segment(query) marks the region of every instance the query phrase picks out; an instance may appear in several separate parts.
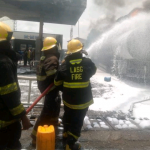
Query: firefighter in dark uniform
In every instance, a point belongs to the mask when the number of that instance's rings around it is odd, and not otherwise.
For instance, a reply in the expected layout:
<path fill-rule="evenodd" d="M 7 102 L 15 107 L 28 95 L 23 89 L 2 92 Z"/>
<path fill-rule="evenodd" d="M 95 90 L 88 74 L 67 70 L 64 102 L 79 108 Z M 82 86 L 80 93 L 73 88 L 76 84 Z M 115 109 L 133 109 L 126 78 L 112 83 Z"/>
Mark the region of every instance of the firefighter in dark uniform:
<path fill-rule="evenodd" d="M 52 37 L 48 37 L 44 39 L 43 47 L 42 52 L 43 52 L 40 62 L 37 68 L 37 79 L 38 87 L 41 93 L 43 93 L 48 86 L 53 83 L 54 83 L 54 78 L 56 74 L 57 70 L 59 66 L 59 55 L 57 43 L 56 39 Z M 37 129 L 39 125 L 52 125 L 57 126 L 58 124 L 58 120 L 60 109 L 60 104 L 61 100 L 59 94 L 59 92 L 55 85 L 54 85 L 46 95 L 45 97 L 44 106 L 39 118 L 38 119 L 35 125 L 31 135 L 32 139 L 32 145 L 35 146 L 36 141 L 36 137 Z"/>
<path fill-rule="evenodd" d="M 20 121 L 22 121 L 23 129 L 27 129 L 32 126 L 31 125 L 27 117 L 26 116 L 26 112 L 23 106 L 20 101 L 20 97 L 21 95 L 17 77 L 17 57 L 15 51 L 11 50 L 10 40 L 13 32 L 11 31 L 10 27 L 5 24 L 1 22 L 0 23 L 0 150 L 11 149 L 17 150 L 21 148 L 21 144 L 20 144 L 19 140 L 21 136 L 21 125 Z"/>
<path fill-rule="evenodd" d="M 90 78 L 95 74 L 96 70 L 95 64 L 89 59 L 82 56 L 84 51 L 83 50 L 83 46 L 81 42 L 79 40 L 73 39 L 68 43 L 68 47 L 67 56 L 59 69 L 57 73 L 54 81 L 55 85 L 59 87 L 63 86 L 63 93 L 64 113 L 63 119 L 64 129 L 64 133 L 63 135 L 65 139 L 66 137 L 66 150 L 77 150 L 81 148 L 80 144 L 76 142 L 80 136 L 82 125 L 83 127 L 83 121 L 89 106 L 93 103 L 93 99 L 92 95 L 90 82 Z"/>

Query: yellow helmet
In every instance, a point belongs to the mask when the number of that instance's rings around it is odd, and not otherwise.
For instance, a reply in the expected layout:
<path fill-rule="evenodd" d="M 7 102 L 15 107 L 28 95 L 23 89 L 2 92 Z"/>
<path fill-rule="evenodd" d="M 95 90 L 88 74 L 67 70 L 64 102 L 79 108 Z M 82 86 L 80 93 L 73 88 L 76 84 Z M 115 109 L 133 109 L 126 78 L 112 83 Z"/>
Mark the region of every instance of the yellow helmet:
<path fill-rule="evenodd" d="M 42 51 L 45 51 L 51 49 L 57 45 L 57 40 L 55 38 L 51 37 L 47 37 L 44 39 Z"/>
<path fill-rule="evenodd" d="M 12 36 L 13 33 L 10 27 L 6 24 L 2 22 L 0 22 L 0 42 L 3 41 L 10 40 Z"/>
<path fill-rule="evenodd" d="M 76 39 L 73 39 L 68 43 L 67 48 L 68 49 L 67 54 L 75 53 L 81 51 L 83 49 L 83 45 L 80 41 Z"/>

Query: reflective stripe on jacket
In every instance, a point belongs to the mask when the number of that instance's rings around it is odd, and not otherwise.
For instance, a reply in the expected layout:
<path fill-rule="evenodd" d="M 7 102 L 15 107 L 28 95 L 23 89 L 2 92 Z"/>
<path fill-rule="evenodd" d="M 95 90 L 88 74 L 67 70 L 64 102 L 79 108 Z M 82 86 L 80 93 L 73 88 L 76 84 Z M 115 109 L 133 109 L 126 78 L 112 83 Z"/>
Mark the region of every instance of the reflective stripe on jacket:
<path fill-rule="evenodd" d="M 11 58 L 6 55 L 0 53 L 0 129 L 5 127 L 15 122 L 21 118 L 26 112 L 23 106 L 20 101 L 20 94 L 21 96 L 20 89 L 18 84 L 17 73 L 17 69 L 16 62 L 14 62 Z M 0 51 L 1 53 L 1 49 Z M 8 52 L 9 54 L 9 51 Z"/>
<path fill-rule="evenodd" d="M 79 53 L 77 54 L 72 54 L 72 55 L 67 57 L 65 61 L 61 66 L 58 71 L 56 75 L 55 80 L 54 82 L 56 86 L 63 86 L 63 101 L 66 106 L 72 109 L 84 109 L 93 104 L 93 99 L 91 89 L 90 78 L 95 74 L 96 70 L 95 64 L 90 60 L 90 59 L 82 57 Z"/>
<path fill-rule="evenodd" d="M 38 87 L 42 94 L 43 91 L 44 93 L 44 91 L 50 84 L 54 82 L 54 78 L 56 74 L 59 64 L 58 59 L 56 56 L 52 55 L 48 56 L 42 56 L 39 64 L 37 67 L 37 79 Z M 50 90 L 49 92 L 54 91 L 52 90 L 56 89 L 54 90 L 58 92 L 58 89 L 57 91 L 55 84 Z"/>

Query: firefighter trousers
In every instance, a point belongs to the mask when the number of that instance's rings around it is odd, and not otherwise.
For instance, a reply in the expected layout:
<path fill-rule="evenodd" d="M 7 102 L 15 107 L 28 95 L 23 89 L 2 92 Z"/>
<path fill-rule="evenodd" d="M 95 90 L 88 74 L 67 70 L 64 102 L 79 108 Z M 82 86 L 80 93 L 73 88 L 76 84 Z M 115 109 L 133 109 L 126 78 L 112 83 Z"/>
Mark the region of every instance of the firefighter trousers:
<path fill-rule="evenodd" d="M 58 119 L 60 111 L 60 109 L 61 99 L 59 94 L 55 95 L 57 94 L 49 94 L 45 96 L 44 106 L 38 119 L 35 125 L 31 134 L 32 139 L 36 140 L 36 137 L 38 126 L 49 125 L 54 125 L 54 126 L 58 124 Z"/>
<path fill-rule="evenodd" d="M 0 150 L 5 150 L 7 149 L 12 150 L 10 149 L 14 150 L 18 150 L 21 149 L 21 144 L 19 140 L 21 136 L 21 123 L 18 121 L 14 123 L 4 128 L 5 129 L 0 129 Z"/>
<path fill-rule="evenodd" d="M 84 119 L 87 111 L 88 111 L 88 108 L 79 110 L 77 109 L 71 109 L 66 106 L 64 106 L 64 114 L 63 119 L 64 129 L 64 133 L 66 133 L 70 136 L 67 136 L 72 138 L 73 136 L 74 142 L 75 143 L 80 136 L 81 132 L 81 127 L 82 129 Z"/>

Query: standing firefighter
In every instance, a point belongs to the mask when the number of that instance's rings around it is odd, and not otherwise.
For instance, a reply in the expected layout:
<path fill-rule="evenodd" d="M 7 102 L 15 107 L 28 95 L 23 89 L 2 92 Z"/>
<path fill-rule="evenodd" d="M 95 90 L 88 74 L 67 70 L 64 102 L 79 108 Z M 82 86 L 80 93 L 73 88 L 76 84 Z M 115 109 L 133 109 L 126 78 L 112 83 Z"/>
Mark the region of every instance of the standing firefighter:
<path fill-rule="evenodd" d="M 56 73 L 59 66 L 59 55 L 58 50 L 57 43 L 56 39 L 51 37 L 46 37 L 43 44 L 44 46 L 42 50 L 43 54 L 40 60 L 40 62 L 37 68 L 37 77 L 38 87 L 41 92 L 42 94 L 48 86 L 54 82 L 54 78 Z M 48 125 L 52 125 L 56 126 L 58 124 L 58 120 L 60 109 L 60 104 L 61 100 L 60 98 L 58 89 L 54 86 L 53 86 L 45 97 L 44 107 L 36 123 L 32 132 L 31 137 L 33 138 L 32 145 L 34 146 L 36 141 L 36 137 L 37 129 L 39 125 L 43 125 L 47 124 Z"/>
<path fill-rule="evenodd" d="M 92 95 L 90 82 L 90 78 L 95 74 L 96 70 L 95 64 L 89 59 L 84 57 L 82 57 L 83 50 L 83 46 L 81 42 L 79 40 L 73 39 L 68 44 L 68 49 L 67 53 L 68 55 L 65 59 L 65 60 L 62 64 L 55 78 L 55 85 L 58 86 L 62 86 L 63 84 L 63 92 L 64 114 L 63 120 L 64 128 L 64 140 L 66 137 L 66 150 L 79 150 L 81 145 L 76 143 L 76 142 L 80 136 L 81 130 L 83 123 L 83 121 L 89 106 L 93 103 L 93 99 Z"/>
<path fill-rule="evenodd" d="M 3 23 L 0 23 L 0 150 L 11 149 L 20 149 L 21 147 L 19 140 L 21 136 L 21 125 L 20 120 L 22 120 L 23 127 L 24 129 L 28 129 L 31 125 L 28 119 L 25 114 L 26 114 L 26 112 L 23 106 L 20 101 L 20 97 L 21 95 L 17 77 L 17 58 L 16 53 L 12 50 L 11 49 L 10 40 L 12 36 L 12 32 L 10 28 L 10 27 Z"/>

